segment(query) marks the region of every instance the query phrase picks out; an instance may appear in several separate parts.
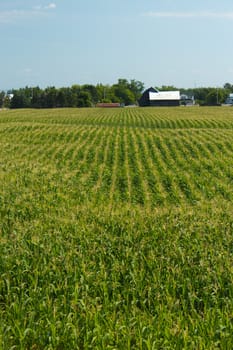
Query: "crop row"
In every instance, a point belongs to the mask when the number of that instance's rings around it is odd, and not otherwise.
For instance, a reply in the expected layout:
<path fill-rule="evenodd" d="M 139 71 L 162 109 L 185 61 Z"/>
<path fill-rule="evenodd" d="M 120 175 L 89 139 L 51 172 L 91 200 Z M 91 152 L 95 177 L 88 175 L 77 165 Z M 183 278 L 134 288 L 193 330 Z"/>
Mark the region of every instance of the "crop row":
<path fill-rule="evenodd" d="M 16 128 L 15 133 L 11 128 L 4 141 L 4 133 L 2 133 L 1 155 L 8 163 L 15 164 L 20 168 L 29 165 L 35 168 L 49 169 L 53 173 L 63 174 L 61 192 L 69 185 L 77 198 L 90 200 L 97 203 L 106 202 L 111 206 L 122 202 L 147 206 L 148 208 L 170 204 L 189 203 L 220 197 L 230 200 L 232 199 L 232 182 L 233 178 L 232 161 L 232 134 L 230 130 L 195 129 L 177 131 L 168 129 L 167 130 L 119 127 L 84 127 L 84 126 L 64 128 L 57 125 L 52 128 L 31 128 L 21 131 Z M 15 140 L 10 144 L 10 139 Z"/>
<path fill-rule="evenodd" d="M 0 349 L 68 350 L 81 349 L 201 349 L 233 349 L 233 344 L 233 276 L 232 195 L 233 175 L 232 158 L 233 150 L 232 109 L 220 108 L 129 109 L 110 110 L 84 109 L 0 112 L 0 345 Z"/>
<path fill-rule="evenodd" d="M 188 109 L 184 108 L 177 108 L 173 114 L 169 108 L 159 108 L 155 109 L 147 108 L 142 109 L 138 108 L 112 109 L 78 109 L 43 110 L 45 111 L 29 110 L 19 111 L 15 110 L 7 112 L 1 112 L 0 125 L 9 124 L 13 124 L 14 126 L 18 123 L 18 128 L 33 127 L 42 128 L 49 125 L 52 126 L 57 125 L 70 126 L 74 125 L 97 126 L 117 126 L 167 129 L 183 129 L 192 128 L 197 129 L 201 128 L 210 129 L 232 129 L 233 125 L 232 112 L 231 108 L 219 108 L 221 109 L 211 108 L 206 109 L 197 107 Z"/>

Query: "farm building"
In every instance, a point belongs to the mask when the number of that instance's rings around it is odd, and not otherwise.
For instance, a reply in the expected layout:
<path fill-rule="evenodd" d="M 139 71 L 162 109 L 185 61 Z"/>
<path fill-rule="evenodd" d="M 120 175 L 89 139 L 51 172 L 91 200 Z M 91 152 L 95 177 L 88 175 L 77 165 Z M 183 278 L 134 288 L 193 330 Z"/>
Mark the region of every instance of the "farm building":
<path fill-rule="evenodd" d="M 105 108 L 112 108 L 121 107 L 121 104 L 119 103 L 113 103 L 109 102 L 111 103 L 98 103 L 97 102 L 96 107 Z"/>
<path fill-rule="evenodd" d="M 183 94 L 180 97 L 180 104 L 186 106 L 191 106 L 195 105 L 195 101 L 194 96 L 190 96 Z"/>
<path fill-rule="evenodd" d="M 230 93 L 225 102 L 225 104 L 232 105 L 233 105 L 233 93 Z"/>
<path fill-rule="evenodd" d="M 160 91 L 151 87 L 144 92 L 139 101 L 139 106 L 143 107 L 144 106 L 179 106 L 180 104 L 180 92 L 178 91 Z"/>

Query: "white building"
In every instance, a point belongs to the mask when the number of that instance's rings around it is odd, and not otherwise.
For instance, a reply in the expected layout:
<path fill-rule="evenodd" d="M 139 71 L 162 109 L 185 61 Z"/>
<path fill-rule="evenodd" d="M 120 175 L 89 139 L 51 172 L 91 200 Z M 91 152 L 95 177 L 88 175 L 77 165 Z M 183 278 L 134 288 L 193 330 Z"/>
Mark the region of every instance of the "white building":
<path fill-rule="evenodd" d="M 233 105 L 233 93 L 229 94 L 229 95 L 226 100 L 225 103 L 231 105 Z"/>
<path fill-rule="evenodd" d="M 180 92 L 178 91 L 160 91 L 151 87 L 145 91 L 144 92 L 139 101 L 139 105 L 142 106 L 179 106 L 180 104 Z"/>

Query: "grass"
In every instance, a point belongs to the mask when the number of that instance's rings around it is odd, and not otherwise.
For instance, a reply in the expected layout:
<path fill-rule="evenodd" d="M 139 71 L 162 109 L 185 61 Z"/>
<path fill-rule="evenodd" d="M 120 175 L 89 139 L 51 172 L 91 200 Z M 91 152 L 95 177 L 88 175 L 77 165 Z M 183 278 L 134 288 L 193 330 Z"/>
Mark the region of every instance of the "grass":
<path fill-rule="evenodd" d="M 93 109 L 22 110 L 0 111 L 0 342 L 0 349 L 147 349 L 233 349 L 233 236 L 232 191 L 233 171 L 232 165 L 233 145 L 233 111 L 229 108 L 158 108 L 126 109 L 107 110 Z"/>

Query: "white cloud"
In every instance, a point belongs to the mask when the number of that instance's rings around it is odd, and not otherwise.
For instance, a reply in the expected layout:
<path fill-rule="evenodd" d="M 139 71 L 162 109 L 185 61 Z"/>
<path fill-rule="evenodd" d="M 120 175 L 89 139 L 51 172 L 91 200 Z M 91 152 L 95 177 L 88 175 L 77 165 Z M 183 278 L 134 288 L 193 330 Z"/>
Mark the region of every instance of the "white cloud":
<path fill-rule="evenodd" d="M 8 11 L 0 11 L 0 23 L 4 24 L 8 23 L 12 23 L 18 20 L 22 20 L 29 19 L 40 16 L 45 16 L 48 11 L 56 8 L 56 4 L 55 3 L 51 3 L 46 6 L 37 5 L 31 9 L 23 9 L 21 10 L 15 9 Z"/>
<path fill-rule="evenodd" d="M 17 19 L 25 18 L 27 16 L 28 12 L 29 11 L 21 10 L 13 10 L 9 11 L 4 11 L 0 12 L 0 23 L 9 23 L 13 22 Z"/>
<path fill-rule="evenodd" d="M 198 18 L 227 19 L 233 20 L 233 12 L 207 12 L 209 11 L 203 12 L 155 12 L 151 11 L 144 14 L 143 15 L 148 17 L 161 18 Z"/>
<path fill-rule="evenodd" d="M 52 3 L 48 4 L 48 5 L 43 8 L 45 9 L 55 9 L 56 8 L 56 4 L 55 3 Z"/>
<path fill-rule="evenodd" d="M 34 10 L 38 11 L 49 10 L 54 9 L 58 6 L 54 3 L 49 3 L 49 4 L 44 6 L 40 5 L 35 6 L 34 9 Z"/>

